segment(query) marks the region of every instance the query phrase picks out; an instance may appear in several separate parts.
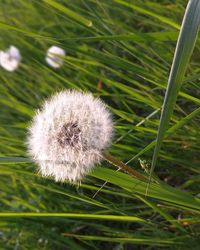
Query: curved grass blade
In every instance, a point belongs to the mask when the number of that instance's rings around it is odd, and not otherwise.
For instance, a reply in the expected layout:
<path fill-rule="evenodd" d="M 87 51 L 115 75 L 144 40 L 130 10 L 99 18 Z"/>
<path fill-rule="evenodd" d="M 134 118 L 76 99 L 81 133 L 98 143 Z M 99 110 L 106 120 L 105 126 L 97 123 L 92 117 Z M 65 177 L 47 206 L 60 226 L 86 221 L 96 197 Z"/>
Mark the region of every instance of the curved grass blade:
<path fill-rule="evenodd" d="M 200 199 L 194 197 L 188 193 L 180 191 L 179 189 L 175 188 L 172 187 L 164 183 L 158 183 L 160 184 L 154 183 L 153 182 L 149 188 L 149 196 L 156 199 L 163 201 L 163 202 L 172 204 L 175 207 L 193 212 L 200 214 Z M 146 183 L 139 180 L 130 176 L 130 175 L 119 172 L 114 171 L 110 169 L 100 167 L 95 169 L 94 169 L 92 173 L 90 175 L 118 186 L 125 190 L 134 194 L 137 194 L 144 195 L 146 187 Z"/>
<path fill-rule="evenodd" d="M 190 0 L 187 7 L 183 20 L 182 25 L 177 44 L 168 81 L 168 84 L 165 96 L 161 114 L 160 123 L 156 140 L 156 143 L 153 156 L 151 167 L 149 180 L 146 191 L 146 195 L 147 195 L 152 176 L 157 160 L 160 148 L 161 148 L 162 141 L 171 117 L 176 101 L 186 70 L 188 64 L 196 41 L 200 25 L 200 0 Z"/>

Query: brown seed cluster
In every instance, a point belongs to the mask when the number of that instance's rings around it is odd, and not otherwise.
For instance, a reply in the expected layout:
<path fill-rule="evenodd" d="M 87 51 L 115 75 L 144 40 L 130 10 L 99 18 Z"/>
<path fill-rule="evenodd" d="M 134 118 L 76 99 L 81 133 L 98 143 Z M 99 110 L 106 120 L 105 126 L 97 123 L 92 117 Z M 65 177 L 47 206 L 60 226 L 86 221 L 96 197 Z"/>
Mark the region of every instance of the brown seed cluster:
<path fill-rule="evenodd" d="M 60 146 L 63 148 L 66 146 L 76 147 L 79 144 L 80 140 L 81 129 L 78 127 L 78 123 L 76 122 L 72 123 L 68 123 L 64 124 L 60 131 L 57 135 L 57 140 Z"/>

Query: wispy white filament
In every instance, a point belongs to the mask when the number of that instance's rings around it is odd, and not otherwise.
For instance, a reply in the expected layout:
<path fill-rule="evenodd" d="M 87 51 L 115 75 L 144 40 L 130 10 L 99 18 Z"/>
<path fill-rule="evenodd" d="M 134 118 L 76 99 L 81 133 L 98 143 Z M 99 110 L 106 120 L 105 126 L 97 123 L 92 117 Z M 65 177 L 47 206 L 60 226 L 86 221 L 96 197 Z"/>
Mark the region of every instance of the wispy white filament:
<path fill-rule="evenodd" d="M 28 146 L 29 152 L 33 159 L 39 166 L 40 171 L 43 176 L 53 176 L 57 182 L 66 180 L 73 181 L 79 181 L 93 168 L 95 163 L 98 163 L 101 159 L 102 152 L 110 143 L 113 129 L 111 116 L 104 103 L 99 98 L 94 98 L 91 94 L 75 91 L 62 91 L 45 102 L 40 110 L 38 110 L 34 118 L 31 126 L 29 130 L 28 141 Z"/>
<path fill-rule="evenodd" d="M 51 47 L 47 50 L 46 61 L 50 66 L 54 68 L 58 68 L 62 66 L 63 62 L 63 58 L 61 57 L 65 56 L 65 51 L 63 49 L 56 46 L 53 46 Z"/>
<path fill-rule="evenodd" d="M 20 52 L 19 49 L 14 46 L 10 46 L 10 48 L 8 50 L 4 51 L 0 51 L 0 66 L 4 68 L 6 70 L 11 72 L 16 70 L 18 68 L 21 58 Z"/>

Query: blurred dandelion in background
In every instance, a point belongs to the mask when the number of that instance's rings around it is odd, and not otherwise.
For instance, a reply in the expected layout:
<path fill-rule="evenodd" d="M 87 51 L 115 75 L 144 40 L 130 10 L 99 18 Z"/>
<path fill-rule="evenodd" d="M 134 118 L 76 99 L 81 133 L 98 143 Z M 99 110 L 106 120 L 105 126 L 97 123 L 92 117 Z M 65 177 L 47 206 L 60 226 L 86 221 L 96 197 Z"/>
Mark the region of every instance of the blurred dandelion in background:
<path fill-rule="evenodd" d="M 48 64 L 49 65 L 54 68 L 60 68 L 63 64 L 64 61 L 62 57 L 66 56 L 65 55 L 65 51 L 61 48 L 56 46 L 52 46 L 47 50 L 46 61 Z"/>
<path fill-rule="evenodd" d="M 113 125 L 111 115 L 106 106 L 101 100 L 92 96 L 92 94 L 75 91 L 66 90 L 56 94 L 45 102 L 40 110 L 38 110 L 29 129 L 28 140 L 28 150 L 33 159 L 39 166 L 39 170 L 43 176 L 52 176 L 57 181 L 61 181 L 68 180 L 72 182 L 77 181 L 81 181 L 84 176 L 93 168 L 96 163 L 99 163 L 102 158 L 102 153 L 108 146 L 111 142 L 113 130 Z"/>
<path fill-rule="evenodd" d="M 19 49 L 12 45 L 5 51 L 0 51 L 0 66 L 6 70 L 11 72 L 16 70 L 18 67 L 21 60 L 21 55 Z"/>

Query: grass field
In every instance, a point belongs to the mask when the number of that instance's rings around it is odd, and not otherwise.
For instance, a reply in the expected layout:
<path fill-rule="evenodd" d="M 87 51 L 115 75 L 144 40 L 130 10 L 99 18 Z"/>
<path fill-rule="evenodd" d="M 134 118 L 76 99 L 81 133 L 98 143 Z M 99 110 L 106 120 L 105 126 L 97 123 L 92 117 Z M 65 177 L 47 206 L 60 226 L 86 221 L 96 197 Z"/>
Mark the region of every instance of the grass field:
<path fill-rule="evenodd" d="M 170 123 L 168 132 L 164 139 L 153 177 L 156 181 L 152 182 L 146 198 L 145 193 L 147 184 L 120 171 L 105 161 L 86 177 L 80 186 L 67 183 L 57 183 L 49 178 L 43 178 L 37 174 L 37 167 L 27 157 L 25 141 L 28 127 L 36 109 L 40 107 L 45 98 L 60 90 L 67 89 L 80 89 L 89 91 L 104 100 L 113 114 L 115 133 L 109 153 L 124 162 L 129 162 L 129 166 L 148 177 L 150 169 L 162 106 L 178 36 L 187 3 L 187 0 L 156 0 L 152 1 L 144 0 L 68 0 L 42 0 L 2 0 L 0 4 L 0 49 L 4 50 L 12 44 L 21 50 L 22 60 L 18 69 L 12 73 L 0 68 L 0 175 L 0 249 L 27 249 L 86 250 L 179 249 L 199 249 L 200 241 L 200 156 L 200 98 L 200 44 L 198 38 L 184 78 Z M 48 66 L 45 61 L 46 50 L 52 45 L 56 45 L 67 51 L 63 66 L 59 69 L 54 69 Z M 106 180 L 107 184 L 99 190 Z"/>

